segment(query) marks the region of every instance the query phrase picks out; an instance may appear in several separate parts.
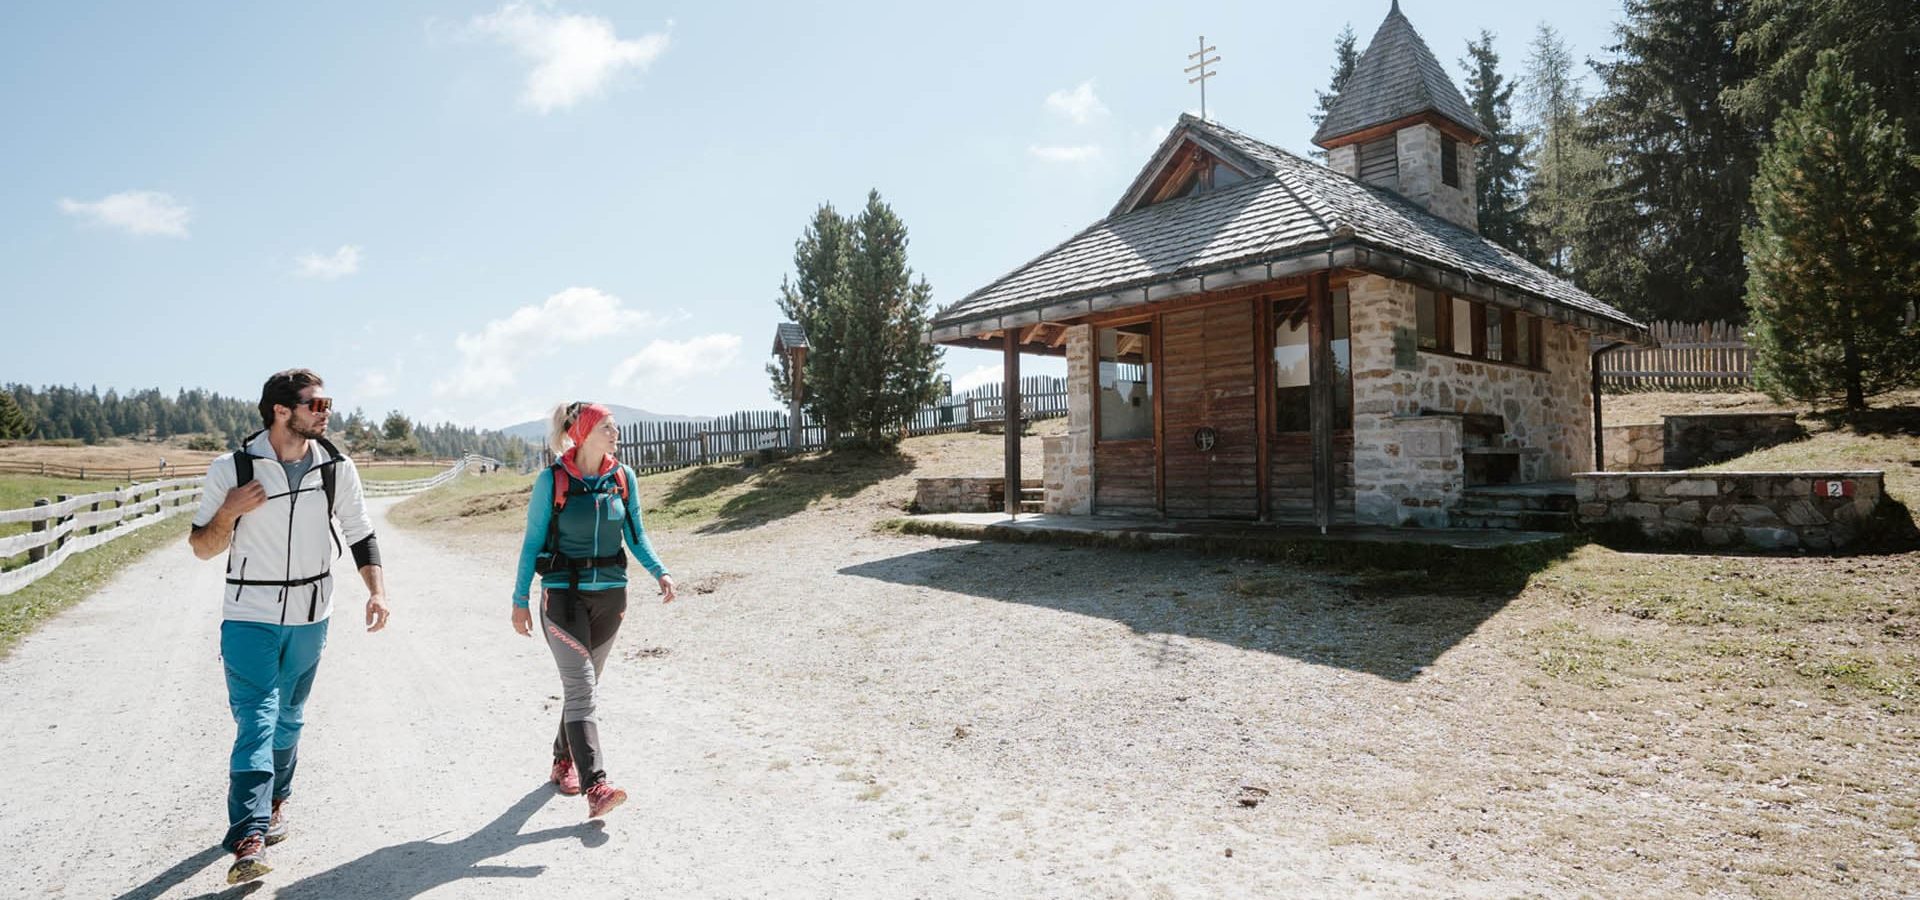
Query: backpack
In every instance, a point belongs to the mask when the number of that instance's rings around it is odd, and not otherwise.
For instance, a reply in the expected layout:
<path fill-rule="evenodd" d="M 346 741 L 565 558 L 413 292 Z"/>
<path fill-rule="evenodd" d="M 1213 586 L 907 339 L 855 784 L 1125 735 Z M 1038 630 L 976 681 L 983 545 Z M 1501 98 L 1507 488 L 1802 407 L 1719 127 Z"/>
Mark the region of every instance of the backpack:
<path fill-rule="evenodd" d="M 322 479 L 322 489 L 327 502 L 329 529 L 338 552 L 341 542 L 339 534 L 333 527 L 332 520 L 335 504 L 337 482 L 335 468 L 339 462 L 347 458 L 326 438 L 314 438 L 316 442 L 329 453 L 330 458 L 318 466 Z M 261 430 L 249 435 L 241 441 L 241 449 L 233 454 L 236 478 L 235 489 L 250 483 L 254 478 L 253 467 L 255 457 L 246 452 L 246 447 L 265 430 Z M 239 518 L 235 518 L 234 527 L 236 535 Z"/>
<path fill-rule="evenodd" d="M 616 550 L 615 554 L 589 560 L 572 560 L 559 552 L 558 526 L 560 514 L 567 504 L 568 497 L 575 495 L 584 496 L 608 492 L 604 490 L 573 490 L 575 480 L 562 463 L 557 461 L 549 467 L 553 481 L 553 503 L 546 536 L 541 553 L 536 558 L 536 571 L 543 575 L 552 568 L 570 568 L 577 579 L 579 568 L 613 564 L 614 559 L 624 562 L 624 550 Z M 624 465 L 615 464 L 613 490 L 627 506 L 623 526 L 637 544 L 638 536 L 634 521 L 632 504 L 628 503 L 630 491 Z"/>

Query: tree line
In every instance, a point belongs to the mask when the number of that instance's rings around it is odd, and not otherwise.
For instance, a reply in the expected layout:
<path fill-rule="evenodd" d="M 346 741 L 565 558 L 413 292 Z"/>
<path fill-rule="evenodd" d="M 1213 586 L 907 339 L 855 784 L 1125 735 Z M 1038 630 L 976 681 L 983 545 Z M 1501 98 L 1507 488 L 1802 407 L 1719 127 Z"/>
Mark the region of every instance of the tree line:
<path fill-rule="evenodd" d="M 1599 88 L 1589 97 L 1576 52 L 1549 24 L 1539 24 L 1517 76 L 1505 74 L 1489 31 L 1468 43 L 1461 61 L 1469 102 L 1492 137 L 1475 154 L 1480 233 L 1641 319 L 1748 322 L 1759 350 L 1757 379 L 1771 393 L 1811 400 L 1841 400 L 1857 410 L 1868 395 L 1920 380 L 1920 164 L 1913 135 L 1920 126 L 1920 4 L 1907 0 L 1627 0 L 1612 43 L 1586 63 Z M 1322 118 L 1358 60 L 1350 28 L 1337 38 L 1330 90 L 1320 94 Z"/>
<path fill-rule="evenodd" d="M 224 450 L 236 449 L 243 438 L 261 427 L 257 401 L 228 397 L 202 389 L 182 389 L 171 395 L 154 388 L 123 393 L 110 388 L 103 395 L 96 387 L 7 385 L 0 392 L 0 439 L 77 440 L 91 445 L 115 438 L 162 441 L 183 436 L 194 449 Z M 393 410 L 377 422 L 358 409 L 331 417 L 330 427 L 348 454 L 365 457 L 452 457 L 471 451 L 515 464 L 528 452 L 524 441 L 498 432 L 448 424 L 426 425 Z"/>

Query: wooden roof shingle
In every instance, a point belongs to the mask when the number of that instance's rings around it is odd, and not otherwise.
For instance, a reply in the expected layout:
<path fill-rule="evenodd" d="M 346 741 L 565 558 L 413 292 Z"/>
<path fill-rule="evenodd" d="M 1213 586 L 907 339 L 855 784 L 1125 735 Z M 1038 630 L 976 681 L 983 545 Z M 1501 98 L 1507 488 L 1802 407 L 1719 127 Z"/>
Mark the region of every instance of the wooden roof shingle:
<path fill-rule="evenodd" d="M 1443 67 L 1400 10 L 1396 0 L 1312 139 L 1322 147 L 1337 138 L 1427 112 L 1436 112 L 1482 138 L 1491 137 Z"/>

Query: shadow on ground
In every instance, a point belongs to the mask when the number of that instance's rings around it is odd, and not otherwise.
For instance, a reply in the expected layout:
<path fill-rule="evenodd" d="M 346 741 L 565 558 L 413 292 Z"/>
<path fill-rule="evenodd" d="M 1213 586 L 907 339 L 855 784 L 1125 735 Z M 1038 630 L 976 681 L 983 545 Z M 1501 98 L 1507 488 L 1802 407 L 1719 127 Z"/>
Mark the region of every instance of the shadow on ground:
<path fill-rule="evenodd" d="M 358 897 L 407 900 L 467 878 L 535 878 L 545 871 L 545 866 L 507 866 L 482 864 L 487 860 L 527 845 L 563 839 L 578 839 L 586 846 L 597 847 L 609 840 L 600 822 L 595 821 L 525 833 L 519 831 L 537 810 L 556 795 L 550 785 L 541 784 L 487 826 L 462 839 L 445 843 L 427 839 L 386 847 L 279 889 L 277 898 L 311 898 L 315 900 Z M 538 890 L 529 890 L 529 896 L 539 896 Z"/>
<path fill-rule="evenodd" d="M 1861 435 L 1920 435 L 1920 407 L 1908 406 L 1896 406 L 1883 408 L 1872 408 L 1855 413 L 1849 413 L 1844 410 L 1826 411 L 1814 413 L 1810 417 L 1823 422 L 1831 428 L 1848 430 Z"/>
<path fill-rule="evenodd" d="M 1563 543 L 1521 550 L 1423 554 L 1419 568 L 1388 569 L 1357 562 L 1326 568 L 1291 564 L 1230 566 L 1197 554 L 1023 544 L 984 543 L 940 548 L 845 567 L 841 574 L 965 594 L 1118 621 L 1141 635 L 1174 634 L 1407 682 L 1521 594 L 1531 576 L 1569 553 L 1573 544 Z M 1123 562 L 1125 554 L 1136 554 L 1138 562 Z"/>
<path fill-rule="evenodd" d="M 818 501 L 829 498 L 846 499 L 873 485 L 912 471 L 914 460 L 899 452 L 852 449 L 784 461 L 764 468 L 753 474 L 745 492 L 725 500 L 711 521 L 697 529 L 701 533 L 725 533 L 754 527 L 799 513 Z M 668 496 L 668 502 L 692 502 L 749 479 L 745 470 L 728 467 L 691 473 Z"/>
<path fill-rule="evenodd" d="M 178 863 L 139 886 L 118 896 L 115 900 L 154 900 L 219 862 L 225 864 L 229 854 L 221 847 L 215 844 Z M 197 896 L 203 900 L 244 897 L 264 886 L 259 882 L 253 882 Z M 217 870 L 219 878 L 224 879 L 224 864 Z"/>

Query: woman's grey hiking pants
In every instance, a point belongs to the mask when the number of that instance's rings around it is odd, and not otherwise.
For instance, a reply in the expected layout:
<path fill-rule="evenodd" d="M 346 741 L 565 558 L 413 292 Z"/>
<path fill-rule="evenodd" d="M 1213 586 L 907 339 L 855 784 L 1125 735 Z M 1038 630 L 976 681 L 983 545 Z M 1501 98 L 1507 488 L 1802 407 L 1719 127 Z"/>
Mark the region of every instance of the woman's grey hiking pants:
<path fill-rule="evenodd" d="M 626 588 L 595 590 L 543 589 L 541 607 L 543 633 L 557 663 L 563 689 L 563 703 L 560 727 L 554 743 L 555 759 L 572 758 L 583 789 L 606 779 L 598 738 L 596 716 L 597 686 L 626 609 Z"/>

